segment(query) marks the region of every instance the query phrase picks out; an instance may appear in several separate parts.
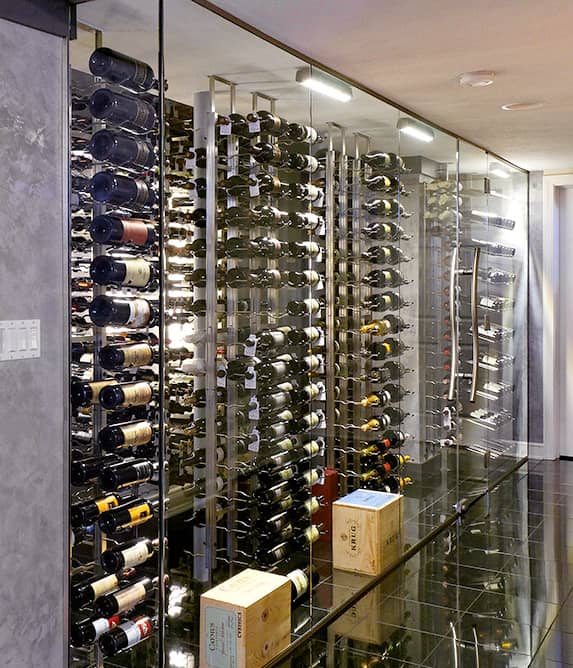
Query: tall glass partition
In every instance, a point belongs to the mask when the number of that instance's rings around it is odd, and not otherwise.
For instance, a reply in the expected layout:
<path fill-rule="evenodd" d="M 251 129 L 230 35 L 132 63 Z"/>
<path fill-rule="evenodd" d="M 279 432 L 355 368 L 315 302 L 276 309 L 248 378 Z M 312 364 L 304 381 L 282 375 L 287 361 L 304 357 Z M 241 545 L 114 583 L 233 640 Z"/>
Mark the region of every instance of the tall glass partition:
<path fill-rule="evenodd" d="M 241 597 L 242 585 L 287 582 L 290 599 L 263 620 L 275 629 L 272 641 L 261 643 L 262 665 L 371 583 L 376 575 L 333 568 L 339 552 L 356 542 L 351 530 L 335 532 L 332 511 L 351 493 L 384 492 L 399 508 L 397 527 L 376 550 L 384 555 L 381 573 L 493 485 L 527 455 L 526 320 L 527 174 L 264 40 L 189 0 L 94 0 L 78 7 L 78 39 L 71 45 L 72 169 L 73 363 L 73 471 L 80 471 L 71 495 L 74 521 L 71 566 L 74 593 L 70 661 L 79 666 L 198 666 L 202 645 L 217 654 L 227 636 L 207 639 L 219 620 L 205 602 L 213 588 Z"/>

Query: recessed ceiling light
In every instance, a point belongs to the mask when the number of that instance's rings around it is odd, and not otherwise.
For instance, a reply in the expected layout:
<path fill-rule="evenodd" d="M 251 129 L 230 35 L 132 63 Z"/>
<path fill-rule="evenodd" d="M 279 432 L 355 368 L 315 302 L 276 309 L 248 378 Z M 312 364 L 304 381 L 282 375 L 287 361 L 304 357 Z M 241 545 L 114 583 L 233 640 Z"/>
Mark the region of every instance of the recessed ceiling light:
<path fill-rule="evenodd" d="M 464 73 L 459 76 L 459 83 L 461 86 L 472 87 L 484 87 L 493 84 L 495 77 L 495 72 L 486 70 L 478 70 Z"/>
<path fill-rule="evenodd" d="M 544 102 L 519 102 L 501 105 L 501 109 L 505 111 L 524 111 L 538 109 L 544 106 Z"/>

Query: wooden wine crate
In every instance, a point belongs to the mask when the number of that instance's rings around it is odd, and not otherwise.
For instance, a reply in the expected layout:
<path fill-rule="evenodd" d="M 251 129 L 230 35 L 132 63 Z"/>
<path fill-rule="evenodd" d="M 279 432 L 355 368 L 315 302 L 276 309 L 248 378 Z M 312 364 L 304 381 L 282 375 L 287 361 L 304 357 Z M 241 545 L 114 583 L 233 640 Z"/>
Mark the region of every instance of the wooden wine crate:
<path fill-rule="evenodd" d="M 390 493 L 359 489 L 333 503 L 333 543 L 332 548 L 334 568 L 372 575 L 378 575 L 400 555 L 403 520 L 403 496 Z"/>
<path fill-rule="evenodd" d="M 247 569 L 201 595 L 200 629 L 200 668 L 261 668 L 289 644 L 291 628 L 291 582 L 286 577 L 252 569 Z"/>
<path fill-rule="evenodd" d="M 359 641 L 378 645 L 388 640 L 393 631 L 403 623 L 404 613 L 404 602 L 400 596 L 401 592 L 402 577 L 400 569 L 390 574 L 377 586 L 362 598 L 345 613 L 332 624 L 332 630 L 335 634 Z M 338 570 L 333 570 L 332 578 L 333 590 L 333 607 L 338 607 L 348 600 L 349 595 L 354 594 L 372 579 L 362 574 Z"/>

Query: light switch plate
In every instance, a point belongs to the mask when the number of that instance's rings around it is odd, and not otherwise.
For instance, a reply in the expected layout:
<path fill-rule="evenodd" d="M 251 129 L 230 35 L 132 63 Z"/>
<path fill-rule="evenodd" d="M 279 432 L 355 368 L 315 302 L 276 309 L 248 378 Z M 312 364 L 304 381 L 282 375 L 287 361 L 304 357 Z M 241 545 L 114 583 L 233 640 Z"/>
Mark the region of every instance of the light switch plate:
<path fill-rule="evenodd" d="M 40 358 L 40 320 L 6 320 L 0 322 L 0 361 L 34 358 Z"/>

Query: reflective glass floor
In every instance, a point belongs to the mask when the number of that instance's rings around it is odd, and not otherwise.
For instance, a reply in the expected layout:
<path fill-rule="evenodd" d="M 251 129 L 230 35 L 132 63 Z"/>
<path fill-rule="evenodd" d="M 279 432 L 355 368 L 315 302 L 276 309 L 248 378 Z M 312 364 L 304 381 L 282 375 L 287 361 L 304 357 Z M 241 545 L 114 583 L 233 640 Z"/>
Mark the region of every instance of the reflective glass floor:
<path fill-rule="evenodd" d="M 341 617 L 321 631 L 292 657 L 280 665 L 285 668 L 325 667 L 330 668 L 407 668 L 411 666 L 466 668 L 503 668 L 573 666 L 573 532 L 569 535 L 569 527 L 573 528 L 573 462 L 529 462 L 515 472 L 488 495 L 477 502 L 458 523 L 445 530 Z M 318 590 L 313 605 L 315 615 L 321 607 L 321 596 L 328 597 L 327 582 L 323 582 L 324 591 Z M 295 612 L 303 623 L 308 611 L 303 608 Z M 355 588 L 352 574 L 347 574 L 349 590 Z"/>

